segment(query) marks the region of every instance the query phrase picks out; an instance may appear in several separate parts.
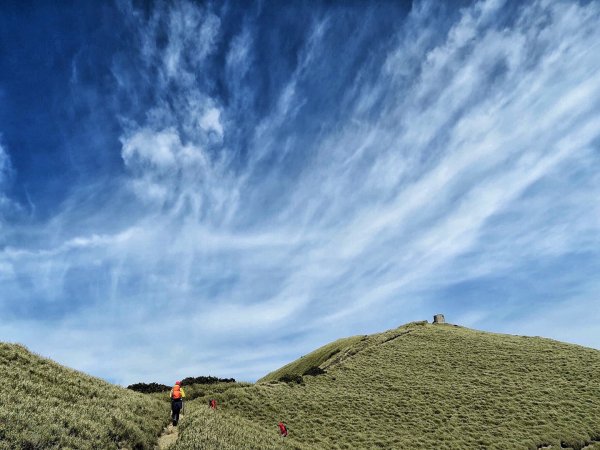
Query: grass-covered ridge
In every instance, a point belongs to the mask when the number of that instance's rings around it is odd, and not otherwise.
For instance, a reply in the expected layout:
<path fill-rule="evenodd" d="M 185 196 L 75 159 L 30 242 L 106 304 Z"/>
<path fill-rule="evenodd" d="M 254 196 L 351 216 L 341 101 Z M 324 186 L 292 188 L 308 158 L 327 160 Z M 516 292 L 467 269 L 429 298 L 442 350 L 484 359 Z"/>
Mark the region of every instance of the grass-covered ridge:
<path fill-rule="evenodd" d="M 259 382 L 280 381 L 292 380 L 305 375 L 315 368 L 325 366 L 336 357 L 340 360 L 359 347 L 359 343 L 365 340 L 367 336 L 352 336 L 354 337 L 343 338 L 328 344 L 295 361 L 290 363 L 260 379 Z"/>
<path fill-rule="evenodd" d="M 369 335 L 360 335 L 339 339 L 331 343 L 327 344 L 304 356 L 268 374 L 257 382 L 288 381 L 295 381 L 298 377 L 309 375 L 317 368 L 325 371 L 342 363 L 348 358 L 353 356 L 368 347 L 374 345 L 394 339 L 410 331 L 410 329 L 416 326 L 423 326 L 428 322 L 423 321 L 408 324 L 396 330 L 390 330 L 384 333 Z"/>
<path fill-rule="evenodd" d="M 206 387 L 205 397 L 215 396 L 230 417 L 237 416 L 274 435 L 277 421 L 284 420 L 291 430 L 285 444 L 291 448 L 489 449 L 588 448 L 599 449 L 600 431 L 600 351 L 545 339 L 485 333 L 455 326 L 414 323 L 384 333 L 338 341 L 322 348 L 271 374 L 255 385 Z M 316 376 L 303 376 L 302 383 L 273 381 L 285 375 L 298 375 L 317 362 L 327 373 Z M 198 397 L 199 405 L 204 405 L 204 398 Z"/>
<path fill-rule="evenodd" d="M 104 381 L 67 368 L 32 353 L 20 345 L 0 343 L 0 450 L 29 449 L 153 449 L 158 435 L 167 420 L 165 403 L 151 396 L 146 396 L 108 383 Z"/>
<path fill-rule="evenodd" d="M 257 383 L 194 384 L 186 387 L 186 413 L 179 428 L 179 438 L 172 450 L 231 449 L 374 449 L 547 449 L 600 450 L 600 351 L 546 339 L 486 333 L 455 326 L 415 322 L 383 333 L 342 339 L 328 344 L 270 374 Z M 115 386 L 41 358 L 16 345 L 0 344 L 0 438 L 0 449 L 153 449 L 168 414 L 168 392 L 141 394 Z M 287 424 L 291 435 L 282 440 L 276 425 L 281 420 Z M 217 398 L 218 411 L 208 409 L 207 399 Z"/>

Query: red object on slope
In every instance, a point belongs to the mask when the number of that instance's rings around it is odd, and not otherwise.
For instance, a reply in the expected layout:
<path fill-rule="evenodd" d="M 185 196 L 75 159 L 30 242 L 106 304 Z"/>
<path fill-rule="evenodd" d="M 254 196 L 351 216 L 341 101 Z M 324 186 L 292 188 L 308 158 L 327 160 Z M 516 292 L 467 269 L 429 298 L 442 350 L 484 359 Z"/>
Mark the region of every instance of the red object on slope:
<path fill-rule="evenodd" d="M 283 437 L 285 437 L 288 435 L 288 431 L 287 428 L 283 422 L 279 422 L 278 427 L 279 425 L 280 432 Z"/>

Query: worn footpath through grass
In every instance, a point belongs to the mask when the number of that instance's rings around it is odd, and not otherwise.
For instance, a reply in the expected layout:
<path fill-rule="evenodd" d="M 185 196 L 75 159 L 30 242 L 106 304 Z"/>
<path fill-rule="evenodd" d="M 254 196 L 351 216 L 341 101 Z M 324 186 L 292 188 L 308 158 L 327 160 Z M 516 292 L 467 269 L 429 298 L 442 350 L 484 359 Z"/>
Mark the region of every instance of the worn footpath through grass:
<path fill-rule="evenodd" d="M 159 438 L 157 444 L 158 450 L 166 450 L 172 447 L 177 441 L 179 434 L 179 428 L 170 424 L 163 430 L 163 432 Z"/>

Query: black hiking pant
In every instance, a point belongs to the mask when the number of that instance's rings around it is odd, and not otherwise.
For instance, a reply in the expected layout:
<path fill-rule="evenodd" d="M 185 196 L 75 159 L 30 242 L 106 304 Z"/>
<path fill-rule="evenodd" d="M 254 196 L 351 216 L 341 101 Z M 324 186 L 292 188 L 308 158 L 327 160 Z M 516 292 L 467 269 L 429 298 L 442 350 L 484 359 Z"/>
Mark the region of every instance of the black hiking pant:
<path fill-rule="evenodd" d="M 172 408 L 172 422 L 174 426 L 176 426 L 179 420 L 179 415 L 183 405 L 183 403 L 181 399 L 176 399 L 178 400 L 172 400 L 171 406 Z"/>

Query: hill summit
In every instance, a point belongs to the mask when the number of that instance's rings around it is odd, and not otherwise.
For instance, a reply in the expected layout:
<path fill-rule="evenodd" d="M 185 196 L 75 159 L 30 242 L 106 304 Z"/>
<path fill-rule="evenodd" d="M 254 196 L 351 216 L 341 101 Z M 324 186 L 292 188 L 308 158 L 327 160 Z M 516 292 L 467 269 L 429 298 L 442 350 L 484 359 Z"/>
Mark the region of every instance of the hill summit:
<path fill-rule="evenodd" d="M 600 351 L 541 338 L 487 333 L 448 324 L 431 324 L 424 321 L 411 323 L 379 334 L 349 337 L 331 343 L 265 376 L 255 385 L 215 390 L 206 394 L 216 397 L 228 413 L 270 430 L 278 420 L 283 420 L 291 431 L 286 444 L 293 448 L 468 449 L 600 449 Z M 185 449 L 185 431 L 178 448 Z"/>

